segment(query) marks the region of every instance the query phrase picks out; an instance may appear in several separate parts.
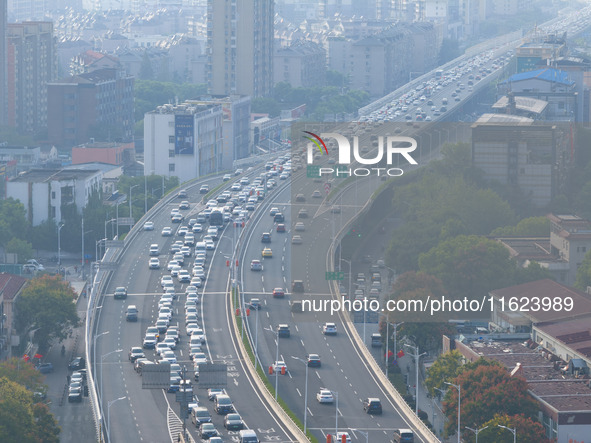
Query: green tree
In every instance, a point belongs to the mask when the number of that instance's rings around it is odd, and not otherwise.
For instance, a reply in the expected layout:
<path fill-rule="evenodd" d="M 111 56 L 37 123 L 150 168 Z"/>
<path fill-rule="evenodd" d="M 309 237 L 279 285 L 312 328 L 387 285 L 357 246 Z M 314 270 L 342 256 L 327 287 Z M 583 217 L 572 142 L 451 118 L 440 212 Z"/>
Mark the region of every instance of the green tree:
<path fill-rule="evenodd" d="M 591 285 L 591 249 L 585 256 L 585 257 L 577 271 L 576 276 L 576 280 L 574 285 L 578 290 L 586 291 L 587 287 Z"/>
<path fill-rule="evenodd" d="M 154 77 L 154 73 L 151 61 L 147 51 L 144 51 L 141 62 L 139 74 L 139 78 L 143 80 L 152 80 Z"/>
<path fill-rule="evenodd" d="M 13 358 L 0 362 L 0 378 L 4 377 L 11 381 L 27 387 L 32 391 L 36 392 L 45 390 L 45 386 L 43 383 L 44 376 L 38 371 L 34 367 L 32 363 L 26 362 L 19 358 L 13 357 Z"/>
<path fill-rule="evenodd" d="M 26 217 L 25 208 L 21 202 L 11 197 L 0 201 L 0 244 L 6 246 L 11 239 L 16 238 L 22 239 L 27 238 L 30 224 Z"/>
<path fill-rule="evenodd" d="M 340 88 L 346 87 L 348 83 L 347 77 L 340 72 L 333 70 L 326 70 L 326 82 L 327 86 L 332 86 Z"/>
<path fill-rule="evenodd" d="M 537 414 L 538 406 L 534 399 L 529 395 L 527 382 L 523 378 L 516 376 L 511 376 L 504 367 L 499 364 L 480 365 L 473 369 L 465 369 L 454 379 L 453 383 L 461 386 L 461 410 L 462 424 L 475 428 L 492 419 L 497 414 L 506 414 L 511 415 L 522 414 L 526 417 L 533 418 Z M 449 388 L 442 406 L 448 420 L 445 425 L 445 429 L 448 434 L 453 434 L 456 429 L 457 417 L 458 393 L 457 389 Z"/>
<path fill-rule="evenodd" d="M 531 217 L 520 220 L 515 226 L 508 226 L 496 228 L 492 231 L 491 236 L 496 237 L 508 236 L 531 237 L 550 237 L 550 222 L 548 218 L 544 216 L 538 216 L 536 217 Z"/>
<path fill-rule="evenodd" d="M 456 378 L 460 372 L 462 367 L 462 355 L 457 350 L 453 350 L 440 355 L 428 370 L 427 376 L 425 383 L 431 396 L 436 396 L 440 393 L 436 389 L 446 390 L 447 386 L 444 382 L 449 382 Z"/>
<path fill-rule="evenodd" d="M 48 219 L 40 224 L 31 228 L 31 238 L 32 245 L 35 249 L 50 250 L 57 250 L 57 227 L 54 219 Z"/>
<path fill-rule="evenodd" d="M 23 332 L 35 330 L 34 341 L 38 343 L 40 352 L 45 352 L 54 339 L 60 341 L 68 336 L 72 328 L 78 326 L 79 322 L 76 306 L 74 302 L 76 295 L 70 285 L 58 276 L 51 276 L 45 275 L 31 281 L 29 285 L 23 289 L 21 296 L 17 299 L 16 320 L 18 329 Z"/>
<path fill-rule="evenodd" d="M 37 403 L 32 406 L 34 425 L 32 429 L 35 435 L 35 439 L 37 443 L 60 443 L 59 435 L 61 430 L 54 416 L 50 411 L 48 405 L 41 403 Z"/>
<path fill-rule="evenodd" d="M 463 235 L 444 241 L 427 253 L 421 255 L 419 259 L 419 266 L 422 271 L 437 277 L 442 281 L 450 296 L 456 299 L 478 299 L 487 295 L 490 290 L 510 286 L 515 280 L 516 265 L 510 260 L 508 250 L 498 243 L 484 237 Z"/>
<path fill-rule="evenodd" d="M 0 377 L 0 441 L 7 443 L 34 443 L 32 427 L 34 426 L 32 408 L 32 393 L 23 386 L 4 377 Z"/>
<path fill-rule="evenodd" d="M 513 434 L 507 430 L 497 426 L 500 425 L 516 430 L 518 437 L 518 441 L 542 443 L 550 443 L 550 440 L 546 438 L 545 430 L 542 424 L 522 414 L 514 415 L 496 414 L 492 419 L 482 424 L 481 428 L 489 427 L 478 435 L 478 441 L 481 443 L 513 443 L 514 439 Z M 465 434 L 465 441 L 471 443 L 475 441 L 474 435 Z"/>
<path fill-rule="evenodd" d="M 25 263 L 29 259 L 33 257 L 33 252 L 32 245 L 28 241 L 17 238 L 12 238 L 6 246 L 6 252 L 11 253 L 17 254 L 19 264 L 20 263 Z"/>
<path fill-rule="evenodd" d="M 458 41 L 447 38 L 444 38 L 439 51 L 438 64 L 442 65 L 451 60 L 457 57 L 461 54 L 459 47 Z"/>

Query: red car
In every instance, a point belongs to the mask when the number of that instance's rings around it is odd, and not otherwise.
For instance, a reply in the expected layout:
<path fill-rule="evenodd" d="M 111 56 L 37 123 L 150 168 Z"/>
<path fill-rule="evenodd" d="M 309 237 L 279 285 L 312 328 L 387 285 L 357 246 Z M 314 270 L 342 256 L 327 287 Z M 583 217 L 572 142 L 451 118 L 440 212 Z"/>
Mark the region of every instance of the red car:
<path fill-rule="evenodd" d="M 278 224 L 276 228 L 276 232 L 281 233 L 287 232 L 286 231 L 285 224 L 281 223 L 279 224 Z"/>
<path fill-rule="evenodd" d="M 285 293 L 283 289 L 281 288 L 274 288 L 273 293 L 273 297 L 276 298 L 283 298 L 285 295 Z"/>

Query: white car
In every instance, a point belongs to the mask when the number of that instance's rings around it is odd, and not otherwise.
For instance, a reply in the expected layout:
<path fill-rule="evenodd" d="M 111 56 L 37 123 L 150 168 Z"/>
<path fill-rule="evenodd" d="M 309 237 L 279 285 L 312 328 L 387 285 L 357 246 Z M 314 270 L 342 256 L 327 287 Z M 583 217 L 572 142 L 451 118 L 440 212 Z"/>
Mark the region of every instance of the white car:
<path fill-rule="evenodd" d="M 150 231 L 154 230 L 154 223 L 151 221 L 146 221 L 144 224 L 144 230 L 146 231 Z"/>
<path fill-rule="evenodd" d="M 201 342 L 201 343 L 205 343 L 205 338 L 204 331 L 200 328 L 194 328 L 191 334 L 191 337 L 198 337 Z"/>
<path fill-rule="evenodd" d="M 177 359 L 175 354 L 174 351 L 173 351 L 169 349 L 169 350 L 164 351 L 161 355 L 162 359 L 162 361 L 167 361 L 171 363 L 177 363 Z"/>
<path fill-rule="evenodd" d="M 160 267 L 160 262 L 158 258 L 159 257 L 151 257 L 149 260 L 149 269 L 159 269 Z"/>
<path fill-rule="evenodd" d="M 316 395 L 317 401 L 320 403 L 332 403 L 334 402 L 334 398 L 333 394 L 330 390 L 324 389 L 320 389 L 320 390 Z"/>
<path fill-rule="evenodd" d="M 285 362 L 283 361 L 275 361 L 272 366 L 274 372 L 282 373 L 283 368 L 285 368 L 284 372 L 287 374 L 287 366 Z"/>
<path fill-rule="evenodd" d="M 166 336 L 162 343 L 168 345 L 168 347 L 172 350 L 176 349 L 176 342 L 175 338 L 171 336 Z"/>
<path fill-rule="evenodd" d="M 180 263 L 176 260 L 172 259 L 174 260 L 170 260 L 167 265 L 167 270 L 170 271 L 176 266 L 180 266 Z M 170 280 L 172 281 L 172 277 Z"/>
<path fill-rule="evenodd" d="M 201 329 L 197 323 L 187 323 L 186 327 L 187 335 L 190 336 L 191 336 L 193 332 L 197 330 L 201 330 Z"/>
<path fill-rule="evenodd" d="M 170 272 L 172 277 L 177 277 L 182 268 L 178 265 L 174 266 L 173 266 Z"/>
<path fill-rule="evenodd" d="M 164 227 L 161 232 L 161 235 L 167 237 L 172 235 L 172 228 L 170 227 Z"/>
<path fill-rule="evenodd" d="M 191 278 L 191 277 L 188 271 L 184 269 L 181 269 L 178 273 L 177 277 L 179 282 L 184 283 L 189 283 Z"/>
<path fill-rule="evenodd" d="M 155 351 L 157 354 L 157 355 L 161 356 L 164 351 L 170 350 L 170 347 L 166 344 L 163 342 L 159 342 L 161 343 L 157 343 L 155 347 Z"/>
<path fill-rule="evenodd" d="M 322 330 L 324 335 L 336 335 L 337 333 L 337 329 L 336 324 L 331 322 L 328 322 L 323 325 Z"/>
<path fill-rule="evenodd" d="M 202 280 L 204 280 L 206 278 L 205 273 L 203 267 L 199 266 L 194 266 L 193 271 L 192 269 L 192 274 L 194 277 L 198 277 Z"/>

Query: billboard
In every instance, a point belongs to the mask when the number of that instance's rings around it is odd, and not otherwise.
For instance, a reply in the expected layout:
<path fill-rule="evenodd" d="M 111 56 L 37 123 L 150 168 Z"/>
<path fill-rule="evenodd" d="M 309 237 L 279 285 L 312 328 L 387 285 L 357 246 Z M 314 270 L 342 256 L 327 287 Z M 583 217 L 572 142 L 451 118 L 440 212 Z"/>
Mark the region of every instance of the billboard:
<path fill-rule="evenodd" d="M 180 115 L 175 115 L 175 154 L 180 155 L 194 155 L 194 115 Z"/>

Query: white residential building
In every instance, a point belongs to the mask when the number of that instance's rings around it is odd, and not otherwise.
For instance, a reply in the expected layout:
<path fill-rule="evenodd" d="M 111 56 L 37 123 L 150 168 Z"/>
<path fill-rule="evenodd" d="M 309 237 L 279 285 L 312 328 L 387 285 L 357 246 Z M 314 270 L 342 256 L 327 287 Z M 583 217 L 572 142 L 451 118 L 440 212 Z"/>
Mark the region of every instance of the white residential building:
<path fill-rule="evenodd" d="M 144 174 L 148 175 L 152 174 L 178 177 L 181 183 L 193 179 L 221 170 L 223 150 L 223 140 L 222 136 L 223 120 L 222 106 L 218 104 L 206 104 L 185 103 L 177 105 L 168 105 L 159 106 L 156 110 L 145 114 L 144 121 Z"/>

